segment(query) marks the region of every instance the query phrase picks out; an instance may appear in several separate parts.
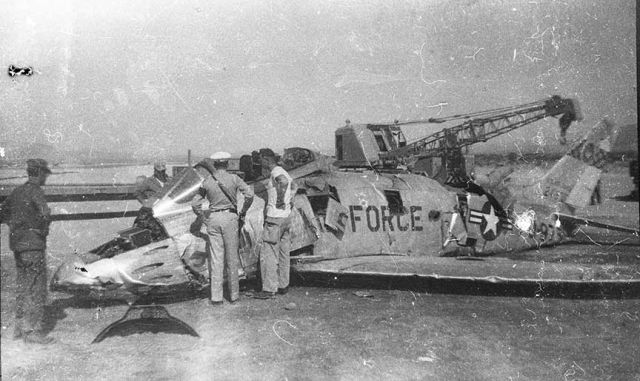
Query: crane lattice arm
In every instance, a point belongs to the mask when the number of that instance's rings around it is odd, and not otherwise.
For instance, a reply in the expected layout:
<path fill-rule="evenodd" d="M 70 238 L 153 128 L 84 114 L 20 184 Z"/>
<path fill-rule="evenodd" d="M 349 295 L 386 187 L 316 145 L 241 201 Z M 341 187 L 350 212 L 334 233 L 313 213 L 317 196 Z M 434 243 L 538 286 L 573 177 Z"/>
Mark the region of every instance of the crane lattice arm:
<path fill-rule="evenodd" d="M 478 142 L 485 142 L 489 139 L 509 132 L 526 125 L 550 116 L 562 115 L 559 121 L 561 132 L 561 142 L 564 142 L 566 131 L 572 121 L 583 119 L 582 118 L 577 102 L 571 99 L 563 99 L 557 95 L 547 99 L 523 105 L 462 115 L 456 115 L 449 117 L 397 123 L 399 125 L 434 123 L 442 123 L 458 119 L 466 119 L 462 124 L 444 129 L 399 148 L 386 152 L 380 152 L 380 158 L 384 161 L 405 159 L 410 158 L 415 159 L 427 157 L 436 157 L 445 155 L 448 151 L 457 150 Z"/>

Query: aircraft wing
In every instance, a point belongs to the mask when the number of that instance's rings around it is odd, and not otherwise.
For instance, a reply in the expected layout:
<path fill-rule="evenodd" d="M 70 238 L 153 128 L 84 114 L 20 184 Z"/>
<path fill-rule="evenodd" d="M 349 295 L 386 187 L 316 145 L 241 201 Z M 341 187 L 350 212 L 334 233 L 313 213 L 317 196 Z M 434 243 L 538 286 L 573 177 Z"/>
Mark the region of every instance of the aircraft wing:
<path fill-rule="evenodd" d="M 561 224 L 566 225 L 575 225 L 590 226 L 598 228 L 602 228 L 610 230 L 619 231 L 633 234 L 639 237 L 640 233 L 640 229 L 627 227 L 600 222 L 584 218 L 577 217 L 565 214 L 559 213 L 553 213 L 559 219 Z"/>
<path fill-rule="evenodd" d="M 431 292 L 496 294 L 505 295 L 602 295 L 602 293 L 621 293 L 625 295 L 638 295 L 640 291 L 640 281 L 636 273 L 637 269 L 623 266 L 570 263 L 550 263 L 543 261 L 529 261 L 500 257 L 488 257 L 482 258 L 464 257 L 458 258 L 446 257 L 373 255 L 327 260 L 315 257 L 308 260 L 293 257 L 292 270 L 294 275 L 308 284 L 313 283 L 325 285 L 338 284 L 369 288 L 406 288 Z"/>

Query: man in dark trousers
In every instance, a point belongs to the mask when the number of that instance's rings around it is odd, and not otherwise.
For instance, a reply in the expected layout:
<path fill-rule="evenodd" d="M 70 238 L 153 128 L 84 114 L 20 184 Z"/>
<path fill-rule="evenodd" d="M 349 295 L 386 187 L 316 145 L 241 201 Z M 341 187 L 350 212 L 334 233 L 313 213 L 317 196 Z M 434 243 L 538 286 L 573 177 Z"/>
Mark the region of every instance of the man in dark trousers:
<path fill-rule="evenodd" d="M 50 210 L 46 202 L 44 193 L 41 187 L 46 181 L 51 172 L 46 161 L 42 159 L 28 159 L 27 164 L 28 181 L 23 185 L 16 188 L 0 206 L 0 222 L 8 223 L 10 230 L 10 247 L 14 254 L 17 268 L 16 324 L 14 334 L 14 339 L 23 339 L 26 343 L 47 344 L 52 342 L 53 338 L 46 336 L 43 332 L 44 309 L 47 300 L 46 239 L 49 231 L 50 217 Z"/>
<path fill-rule="evenodd" d="M 161 190 L 164 185 L 169 179 L 169 177 L 166 173 L 166 164 L 163 162 L 156 162 L 154 165 L 154 175 L 142 181 L 138 185 L 138 180 L 136 181 L 137 185 L 135 193 L 136 198 L 144 207 L 151 207 L 156 198 L 156 194 Z"/>
<path fill-rule="evenodd" d="M 239 298 L 238 261 L 239 263 L 238 240 L 239 219 L 244 219 L 246 213 L 253 201 L 253 192 L 241 178 L 234 174 L 227 172 L 228 164 L 231 155 L 226 152 L 217 152 L 212 155 L 210 159 L 206 159 L 195 166 L 205 169 L 208 174 L 202 185 L 199 193 L 194 198 L 192 202 L 194 212 L 198 215 L 204 214 L 204 222 L 206 226 L 210 245 L 209 255 L 210 291 L 210 305 L 219 305 L 223 303 L 223 271 L 226 263 L 227 280 L 229 291 L 229 301 L 234 304 Z M 237 210 L 237 193 L 242 193 L 244 200 L 241 211 Z M 209 206 L 206 212 L 202 212 L 201 201 L 204 197 L 209 200 Z"/>

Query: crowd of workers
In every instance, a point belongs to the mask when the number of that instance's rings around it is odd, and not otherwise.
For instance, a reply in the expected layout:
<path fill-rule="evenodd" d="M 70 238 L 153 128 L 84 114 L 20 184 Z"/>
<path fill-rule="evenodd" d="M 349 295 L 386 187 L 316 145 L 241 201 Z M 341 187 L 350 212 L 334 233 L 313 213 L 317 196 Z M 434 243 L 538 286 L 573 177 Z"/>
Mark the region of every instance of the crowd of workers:
<path fill-rule="evenodd" d="M 17 270 L 16 322 L 13 339 L 23 339 L 26 343 L 47 344 L 53 341 L 44 330 L 45 307 L 47 299 L 46 244 L 51 218 L 51 214 L 42 188 L 51 172 L 47 162 L 42 159 L 28 159 L 27 164 L 28 181 L 14 190 L 0 206 L 0 223 L 6 223 L 10 230 L 9 245 L 14 254 Z M 226 268 L 230 304 L 240 299 L 238 273 L 239 252 L 238 241 L 239 227 L 252 203 L 254 196 L 252 189 L 238 176 L 227 171 L 231 155 L 226 152 L 217 152 L 201 162 L 209 174 L 191 203 L 194 213 L 203 219 L 209 239 L 210 305 L 223 305 L 223 275 Z M 269 149 L 262 149 L 259 156 L 261 167 L 269 170 L 269 179 L 266 186 L 265 218 L 260 255 L 260 265 L 262 289 L 251 296 L 261 299 L 272 299 L 277 294 L 286 294 L 289 286 L 289 257 L 290 217 L 293 200 L 296 190 L 294 182 L 285 169 L 277 164 L 277 156 Z M 136 199 L 145 207 L 151 207 L 155 196 L 169 179 L 164 162 L 156 162 L 154 166 L 154 175 L 148 178 L 138 177 L 136 181 Z M 238 211 L 237 194 L 242 194 L 244 201 Z M 210 205 L 203 211 L 202 202 L 206 199 Z"/>

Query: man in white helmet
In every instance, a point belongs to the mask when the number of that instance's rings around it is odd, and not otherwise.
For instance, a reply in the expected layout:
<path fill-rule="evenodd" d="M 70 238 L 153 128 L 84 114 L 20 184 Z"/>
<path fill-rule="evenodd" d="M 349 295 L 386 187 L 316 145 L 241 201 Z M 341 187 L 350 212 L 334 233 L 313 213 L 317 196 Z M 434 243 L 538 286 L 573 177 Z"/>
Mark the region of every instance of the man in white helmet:
<path fill-rule="evenodd" d="M 253 200 L 253 192 L 241 178 L 234 174 L 227 172 L 228 164 L 231 155 L 226 152 L 215 152 L 210 159 L 205 159 L 197 165 L 206 169 L 210 176 L 205 179 L 198 194 L 194 198 L 192 202 L 194 212 L 199 215 L 204 215 L 210 243 L 210 256 L 209 265 L 211 296 L 209 301 L 213 305 L 219 305 L 223 303 L 223 270 L 226 263 L 229 292 L 229 300 L 232 304 L 239 299 L 238 260 L 238 227 L 239 218 L 243 219 Z M 237 206 L 237 192 L 243 193 L 244 199 L 242 210 L 238 213 Z M 201 200 L 205 198 L 210 202 L 208 211 L 202 212 Z"/>

